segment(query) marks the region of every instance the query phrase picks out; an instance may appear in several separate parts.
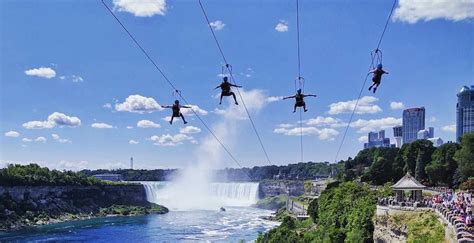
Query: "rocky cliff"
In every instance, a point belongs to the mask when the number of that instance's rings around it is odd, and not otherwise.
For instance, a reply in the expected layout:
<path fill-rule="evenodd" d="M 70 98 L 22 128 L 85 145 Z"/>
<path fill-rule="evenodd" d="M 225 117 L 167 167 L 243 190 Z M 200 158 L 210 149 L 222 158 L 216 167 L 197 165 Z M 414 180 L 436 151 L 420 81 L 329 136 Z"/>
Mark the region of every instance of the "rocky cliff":
<path fill-rule="evenodd" d="M 304 181 L 281 180 L 264 180 L 259 183 L 259 194 L 260 198 L 270 197 L 279 195 L 284 194 L 291 196 L 299 196 L 304 194 Z"/>
<path fill-rule="evenodd" d="M 152 206 L 146 199 L 146 193 L 143 185 L 105 185 L 103 186 L 26 186 L 0 187 L 0 230 L 5 230 L 29 225 L 41 224 L 46 223 L 52 219 L 58 219 L 63 222 L 65 215 L 85 215 L 94 216 L 98 215 L 101 209 L 117 205 L 138 206 L 148 208 Z"/>

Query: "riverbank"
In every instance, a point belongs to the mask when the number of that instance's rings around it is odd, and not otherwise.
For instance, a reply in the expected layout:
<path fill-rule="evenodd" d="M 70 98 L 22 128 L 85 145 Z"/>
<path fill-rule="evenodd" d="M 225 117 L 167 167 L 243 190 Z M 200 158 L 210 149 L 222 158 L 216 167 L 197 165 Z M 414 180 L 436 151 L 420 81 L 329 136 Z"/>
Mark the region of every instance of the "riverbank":
<path fill-rule="evenodd" d="M 144 215 L 158 213 L 167 213 L 168 209 L 160 205 L 149 203 L 146 198 L 146 193 L 142 185 L 134 184 L 128 185 L 69 186 L 22 186 L 0 187 L 0 231 L 9 231 L 18 230 L 27 227 L 64 222 L 74 220 L 88 219 L 96 217 L 113 216 Z"/>
<path fill-rule="evenodd" d="M 171 211 L 165 214 L 152 214 L 143 216 L 125 217 L 100 217 L 87 220 L 76 220 L 63 223 L 41 226 L 23 230 L 6 233 L 0 233 L 0 241 L 11 242 L 40 242 L 49 241 L 102 242 L 212 242 L 220 243 L 231 242 L 251 242 L 258 237 L 259 232 L 265 232 L 279 225 L 279 223 L 262 219 L 265 216 L 270 216 L 271 211 L 247 207 L 232 207 L 228 206 L 225 213 L 217 210 Z"/>

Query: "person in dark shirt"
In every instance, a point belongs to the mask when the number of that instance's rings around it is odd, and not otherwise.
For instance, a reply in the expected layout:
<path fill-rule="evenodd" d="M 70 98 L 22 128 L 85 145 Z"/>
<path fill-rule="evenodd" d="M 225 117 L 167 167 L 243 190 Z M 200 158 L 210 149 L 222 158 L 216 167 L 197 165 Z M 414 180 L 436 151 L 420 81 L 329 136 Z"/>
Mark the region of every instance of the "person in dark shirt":
<path fill-rule="evenodd" d="M 171 125 L 173 122 L 174 117 L 181 117 L 185 125 L 187 122 L 184 117 L 182 113 L 180 111 L 181 108 L 192 108 L 189 106 L 183 106 L 179 104 L 179 100 L 175 100 L 175 103 L 171 106 L 161 106 L 164 108 L 171 108 L 172 110 L 172 114 L 171 119 L 169 122 Z"/>
<path fill-rule="evenodd" d="M 218 85 L 215 89 L 221 88 L 220 104 L 222 104 L 222 98 L 225 96 L 233 96 L 233 98 L 235 102 L 236 105 L 238 105 L 238 103 L 236 99 L 235 93 L 231 91 L 231 87 L 241 88 L 242 86 L 235 85 L 228 82 L 228 78 L 224 76 L 223 81 L 219 86 Z"/>
<path fill-rule="evenodd" d="M 377 89 L 381 82 L 382 75 L 384 74 L 388 74 L 389 73 L 385 71 L 381 68 L 383 68 L 382 64 L 378 64 L 376 68 L 370 71 L 369 73 L 373 73 L 373 77 L 372 78 L 373 84 L 369 87 L 369 91 L 373 89 L 373 93 L 375 93 Z"/>
<path fill-rule="evenodd" d="M 298 89 L 297 92 L 297 94 L 293 96 L 284 97 L 283 100 L 293 98 L 295 98 L 295 102 L 294 109 L 293 113 L 296 112 L 296 108 L 299 107 L 303 107 L 305 113 L 306 111 L 307 113 L 306 105 L 304 101 L 304 97 L 317 97 L 317 95 L 309 94 L 303 94 L 301 89 Z"/>

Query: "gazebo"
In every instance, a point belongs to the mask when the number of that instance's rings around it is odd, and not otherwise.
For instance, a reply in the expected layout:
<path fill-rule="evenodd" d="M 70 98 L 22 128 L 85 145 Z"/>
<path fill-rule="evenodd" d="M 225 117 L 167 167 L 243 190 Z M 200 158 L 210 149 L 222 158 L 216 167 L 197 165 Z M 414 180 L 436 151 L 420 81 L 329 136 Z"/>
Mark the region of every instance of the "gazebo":
<path fill-rule="evenodd" d="M 392 188 L 395 193 L 395 201 L 398 202 L 404 202 L 405 200 L 405 191 L 410 191 L 411 195 L 409 198 L 413 202 L 420 202 L 423 200 L 422 191 L 426 187 L 418 181 L 408 173 L 396 183 L 392 186 Z"/>

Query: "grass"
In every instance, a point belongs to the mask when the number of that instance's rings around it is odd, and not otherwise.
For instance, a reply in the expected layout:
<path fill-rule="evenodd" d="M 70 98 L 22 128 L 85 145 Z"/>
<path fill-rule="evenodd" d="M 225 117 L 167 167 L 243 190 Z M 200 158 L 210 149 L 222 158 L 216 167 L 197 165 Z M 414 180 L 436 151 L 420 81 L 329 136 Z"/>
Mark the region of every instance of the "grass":
<path fill-rule="evenodd" d="M 431 212 L 403 212 L 405 213 L 400 213 L 389 216 L 379 216 L 378 219 L 379 222 L 385 222 L 393 228 L 397 228 L 401 229 L 405 228 L 407 232 L 407 243 L 422 243 L 427 242 L 431 243 L 444 242 L 445 232 L 444 226 L 442 224 L 438 219 L 438 217 L 435 213 Z"/>
<path fill-rule="evenodd" d="M 277 210 L 285 206 L 286 204 L 286 200 L 289 198 L 285 195 L 280 195 L 272 197 L 267 197 L 262 199 L 257 202 L 255 206 L 258 208 L 273 210 Z"/>

